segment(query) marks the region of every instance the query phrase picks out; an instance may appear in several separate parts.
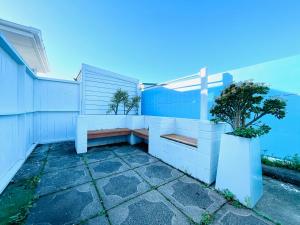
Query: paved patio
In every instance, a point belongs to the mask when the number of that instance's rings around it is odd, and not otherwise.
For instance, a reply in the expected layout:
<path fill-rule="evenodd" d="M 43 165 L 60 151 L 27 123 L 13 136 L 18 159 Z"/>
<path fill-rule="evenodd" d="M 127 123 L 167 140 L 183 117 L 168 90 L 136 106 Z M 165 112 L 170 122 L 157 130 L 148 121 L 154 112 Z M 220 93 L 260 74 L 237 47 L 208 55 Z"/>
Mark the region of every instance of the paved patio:
<path fill-rule="evenodd" d="M 204 214 L 212 214 L 214 219 L 211 223 L 217 225 L 234 224 L 261 225 L 273 224 L 274 220 L 280 222 L 280 216 L 270 214 L 267 209 L 272 207 L 271 196 L 267 193 L 263 203 L 258 205 L 256 212 L 242 207 L 237 208 L 228 203 L 220 194 L 203 184 L 144 152 L 136 146 L 124 145 L 116 145 L 91 148 L 85 155 L 77 155 L 74 146 L 74 142 L 64 142 L 54 144 L 39 146 L 33 153 L 14 178 L 15 182 L 42 173 L 41 178 L 36 190 L 36 199 L 26 220 L 25 224 L 105 224 L 119 225 L 158 224 L 199 224 Z M 284 225 L 294 221 L 298 221 L 299 218 L 297 214 L 290 220 L 283 220 Z M 289 208 L 289 214 L 298 208 Z M 273 222 L 270 221 L 267 217 L 271 218 Z"/>

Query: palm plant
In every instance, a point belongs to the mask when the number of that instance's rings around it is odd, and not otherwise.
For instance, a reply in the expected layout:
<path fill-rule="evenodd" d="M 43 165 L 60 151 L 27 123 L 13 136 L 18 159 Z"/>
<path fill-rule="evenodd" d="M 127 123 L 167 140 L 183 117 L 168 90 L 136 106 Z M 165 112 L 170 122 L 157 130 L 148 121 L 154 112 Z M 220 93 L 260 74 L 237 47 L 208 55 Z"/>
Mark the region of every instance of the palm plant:
<path fill-rule="evenodd" d="M 122 102 L 128 98 L 128 94 L 127 92 L 120 89 L 118 89 L 114 94 L 111 100 L 111 102 L 108 107 L 110 108 L 108 109 L 107 113 L 111 113 L 112 111 L 116 116 L 118 113 L 119 107 Z"/>
<path fill-rule="evenodd" d="M 123 104 L 123 114 L 126 115 L 133 109 L 134 109 L 138 110 L 139 106 L 140 99 L 142 99 L 138 96 L 135 96 L 131 98 L 129 96 L 128 92 L 120 89 L 118 89 L 114 94 L 108 107 L 109 107 L 107 113 L 111 113 L 112 111 L 116 116 L 118 113 L 118 111 L 121 104 Z"/>
<path fill-rule="evenodd" d="M 126 102 L 125 105 L 126 110 L 124 114 L 128 115 L 128 114 L 132 109 L 136 109 L 134 110 L 138 111 L 140 99 L 141 99 L 140 96 L 135 96 L 133 97 Z"/>

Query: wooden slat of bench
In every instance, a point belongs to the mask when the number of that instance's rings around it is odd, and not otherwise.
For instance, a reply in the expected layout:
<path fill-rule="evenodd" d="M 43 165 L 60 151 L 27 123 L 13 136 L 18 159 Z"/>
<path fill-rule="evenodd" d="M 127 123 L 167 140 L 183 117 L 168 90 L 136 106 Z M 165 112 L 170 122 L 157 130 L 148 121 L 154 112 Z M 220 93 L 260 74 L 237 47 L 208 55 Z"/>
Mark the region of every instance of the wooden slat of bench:
<path fill-rule="evenodd" d="M 144 139 L 148 140 L 149 133 L 148 129 L 134 129 L 136 130 L 132 130 L 132 133 L 137 136 Z"/>
<path fill-rule="evenodd" d="M 87 133 L 88 139 L 93 139 L 107 137 L 122 136 L 129 135 L 131 132 L 131 130 L 126 128 L 117 128 L 115 129 L 104 129 L 100 130 L 88 131 L 88 135 Z"/>
<path fill-rule="evenodd" d="M 174 134 L 169 134 L 165 135 L 161 135 L 162 138 L 166 138 L 166 139 L 181 143 L 194 147 L 197 147 L 197 139 L 193 138 L 180 135 Z"/>

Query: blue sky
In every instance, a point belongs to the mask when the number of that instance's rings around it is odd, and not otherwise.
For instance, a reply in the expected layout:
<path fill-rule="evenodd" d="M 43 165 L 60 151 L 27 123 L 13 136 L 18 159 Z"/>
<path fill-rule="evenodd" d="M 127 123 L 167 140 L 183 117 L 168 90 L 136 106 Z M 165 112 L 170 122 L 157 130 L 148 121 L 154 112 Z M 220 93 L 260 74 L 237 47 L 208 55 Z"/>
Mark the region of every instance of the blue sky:
<path fill-rule="evenodd" d="M 221 1 L 183 1 L 174 0 L 170 1 L 114 0 L 100 1 L 58 0 L 44 1 L 30 0 L 22 1 L 0 0 L 0 18 L 41 29 L 51 69 L 51 76 L 68 79 L 75 77 L 79 70 L 81 63 L 86 63 L 126 75 L 138 78 L 144 82 L 159 82 L 195 73 L 201 66 L 207 66 L 210 73 L 219 72 L 294 55 L 300 54 L 300 1 L 281 0 Z"/>

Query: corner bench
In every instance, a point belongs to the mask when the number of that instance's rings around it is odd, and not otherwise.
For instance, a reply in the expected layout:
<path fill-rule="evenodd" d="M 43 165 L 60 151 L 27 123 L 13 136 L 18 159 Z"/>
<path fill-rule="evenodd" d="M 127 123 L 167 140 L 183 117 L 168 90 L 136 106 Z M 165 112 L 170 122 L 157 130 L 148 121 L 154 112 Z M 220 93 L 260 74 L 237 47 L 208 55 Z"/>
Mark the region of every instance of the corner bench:
<path fill-rule="evenodd" d="M 143 139 L 148 140 L 149 136 L 149 132 L 148 129 L 134 129 L 133 131 L 132 129 L 132 134 Z"/>
<path fill-rule="evenodd" d="M 164 135 L 161 135 L 160 137 L 173 141 L 187 145 L 193 147 L 197 148 L 198 144 L 197 146 L 197 139 L 181 135 L 175 134 L 168 134 Z"/>
<path fill-rule="evenodd" d="M 144 139 L 148 140 L 149 134 L 149 133 L 148 129 L 136 129 L 132 130 L 125 128 L 117 128 L 115 129 L 105 129 L 88 131 L 87 136 L 88 139 L 94 139 L 106 137 L 123 136 L 130 135 L 132 132 L 132 134 Z"/>
<path fill-rule="evenodd" d="M 133 129 L 133 130 L 126 128 L 117 128 L 113 129 L 105 129 L 95 130 L 91 130 L 87 132 L 87 140 L 91 140 L 91 141 L 95 140 L 99 138 L 105 138 L 121 136 L 129 136 L 128 141 L 130 144 L 134 144 L 139 143 L 135 137 L 143 139 L 146 141 L 148 141 L 149 133 L 148 129 Z M 95 147 L 97 145 L 96 143 Z"/>
<path fill-rule="evenodd" d="M 117 128 L 115 129 L 104 129 L 98 130 L 88 131 L 87 136 L 88 139 L 95 139 L 99 138 L 108 137 L 123 136 L 131 134 L 131 130 L 126 128 Z"/>

